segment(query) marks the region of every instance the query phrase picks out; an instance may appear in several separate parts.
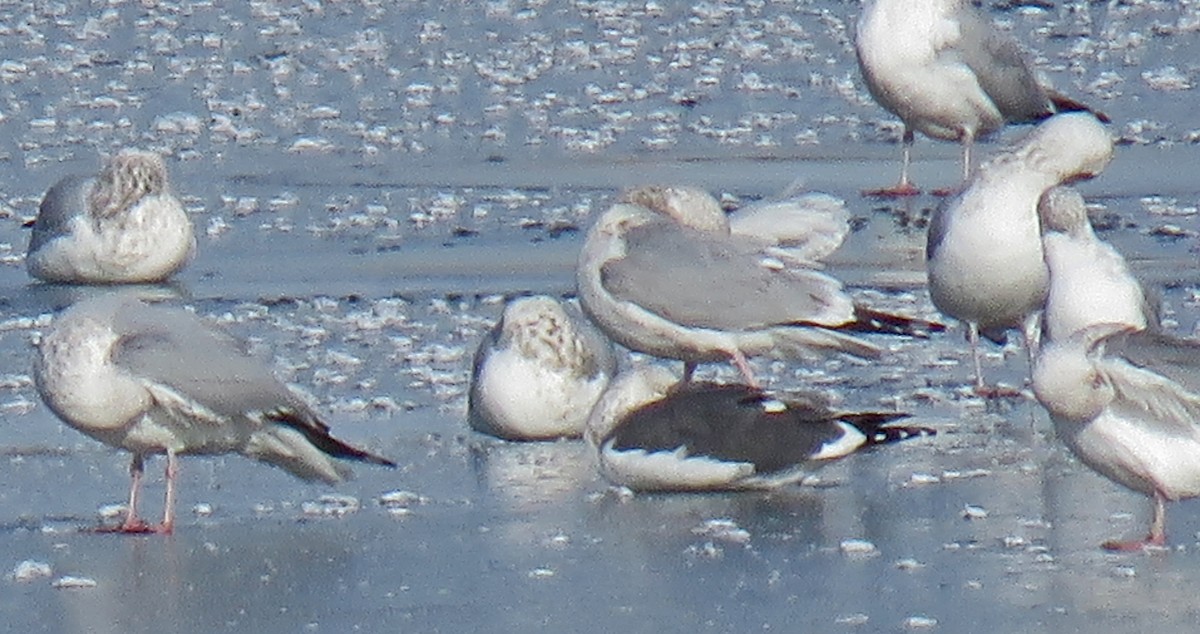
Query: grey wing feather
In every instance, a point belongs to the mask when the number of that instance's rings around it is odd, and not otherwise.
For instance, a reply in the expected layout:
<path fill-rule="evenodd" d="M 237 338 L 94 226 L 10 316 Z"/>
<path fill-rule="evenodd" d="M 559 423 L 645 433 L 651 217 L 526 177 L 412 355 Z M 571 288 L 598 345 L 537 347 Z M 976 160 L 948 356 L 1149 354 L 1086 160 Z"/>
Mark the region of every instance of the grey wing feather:
<path fill-rule="evenodd" d="M 813 270 L 782 270 L 763 267 L 761 255 L 739 249 L 735 242 L 717 239 L 668 223 L 652 223 L 632 230 L 627 234 L 627 256 L 604 263 L 601 272 L 602 283 L 610 294 L 684 326 L 736 330 L 749 330 L 791 323 L 807 323 L 832 326 L 840 325 L 852 318 L 852 306 L 835 279 Z"/>
<path fill-rule="evenodd" d="M 954 196 L 944 198 L 934 210 L 930 218 L 929 222 L 925 255 L 926 262 L 933 260 L 936 256 L 948 229 L 950 210 L 952 206 L 957 204 L 961 197 L 961 193 Z"/>
<path fill-rule="evenodd" d="M 87 211 L 87 197 L 94 181 L 92 177 L 78 176 L 69 176 L 60 180 L 47 191 L 39 207 L 39 211 L 31 232 L 29 247 L 30 252 L 36 251 L 49 241 L 66 233 L 71 219 Z"/>
<path fill-rule="evenodd" d="M 196 317 L 186 312 L 134 303 L 125 305 L 116 315 L 117 330 L 123 335 L 114 350 L 113 362 L 135 375 L 167 386 L 221 416 L 236 417 L 251 412 L 270 412 L 286 410 L 323 428 L 309 408 L 276 379 L 263 363 L 243 352 L 233 338 L 210 328 Z"/>
<path fill-rule="evenodd" d="M 1136 366 L 1154 371 L 1178 383 L 1190 391 L 1200 393 L 1200 340 L 1182 337 L 1152 329 L 1110 339 L 1106 345 L 1106 351 L 1124 358 Z"/>
<path fill-rule="evenodd" d="M 973 70 L 980 85 L 1007 120 L 1015 122 L 1028 122 L 1042 119 L 1052 114 L 1049 99 L 1031 69 L 1024 52 L 1016 40 L 1007 34 L 998 30 L 979 10 L 971 6 L 965 6 L 959 15 L 960 29 L 963 44 L 959 50 L 962 61 Z"/>
<path fill-rule="evenodd" d="M 499 344 L 502 322 L 498 321 L 484 336 L 480 342 L 473 357 L 472 374 L 468 398 L 468 422 L 471 428 L 488 434 L 499 435 L 502 427 L 489 410 L 482 406 L 481 376 L 485 365 L 492 352 Z"/>

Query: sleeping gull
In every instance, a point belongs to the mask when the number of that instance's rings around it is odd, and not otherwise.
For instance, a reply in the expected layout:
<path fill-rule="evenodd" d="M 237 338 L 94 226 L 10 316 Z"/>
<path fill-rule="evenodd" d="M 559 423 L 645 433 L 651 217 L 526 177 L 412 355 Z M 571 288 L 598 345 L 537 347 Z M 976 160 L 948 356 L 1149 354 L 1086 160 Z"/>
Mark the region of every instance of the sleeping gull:
<path fill-rule="evenodd" d="M 1089 110 L 1088 107 L 1045 88 L 1039 82 L 1018 43 L 1009 35 L 998 30 L 972 1 L 964 0 L 874 0 L 866 3 L 857 23 L 855 46 L 859 66 L 868 89 L 876 101 L 903 121 L 903 161 L 900 181 L 895 187 L 867 193 L 874 195 L 912 195 L 920 192 L 909 181 L 910 156 L 915 130 L 934 138 L 961 142 L 963 149 L 963 181 L 970 177 L 972 143 L 1010 123 L 1037 122 L 1059 112 Z M 1097 113 L 1101 121 L 1109 121 L 1104 115 Z"/>
<path fill-rule="evenodd" d="M 276 379 L 262 363 L 242 352 L 237 341 L 209 327 L 192 314 L 182 310 L 145 304 L 125 294 L 109 294 L 79 302 L 55 318 L 51 329 L 42 337 L 33 367 L 37 391 L 50 409 L 68 425 L 106 444 L 132 452 L 131 493 L 122 532 L 172 532 L 178 455 L 238 453 L 279 467 L 302 479 L 338 483 L 351 475 L 335 458 L 395 466 L 392 462 L 334 439 L 315 411 Z M 161 525 L 151 526 L 138 517 L 137 506 L 144 461 L 149 454 L 167 454 L 165 515 Z"/>
<path fill-rule="evenodd" d="M 823 193 L 809 192 L 788 196 L 782 199 L 757 201 L 737 210 L 728 217 L 729 228 L 732 235 L 760 242 L 766 253 L 785 261 L 812 264 L 821 262 L 841 245 L 850 228 L 850 215 L 843 200 Z M 695 192 L 711 199 L 711 195 L 701 189 Z M 697 204 L 709 204 L 701 199 Z"/>
<path fill-rule="evenodd" d="M 1065 338 L 1087 326 L 1100 323 L 1124 324 L 1136 330 L 1159 326 L 1156 313 L 1122 255 L 1113 246 L 1096 237 L 1089 220 L 1083 198 L 1075 189 L 1065 186 L 1049 189 L 1038 203 L 1045 261 L 1050 273 L 1050 283 L 1043 316 L 1043 331 L 1048 339 Z"/>
<path fill-rule="evenodd" d="M 587 422 L 587 440 L 596 449 L 602 474 L 610 483 L 636 490 L 694 491 L 774 488 L 800 481 L 819 467 L 871 446 L 935 434 L 931 428 L 890 424 L 907 414 L 838 412 L 830 407 L 826 399 L 810 394 L 790 400 L 778 399 L 765 392 L 742 384 L 682 383 L 672 372 L 661 366 L 642 366 L 619 375 L 598 402 Z"/>
<path fill-rule="evenodd" d="M 33 277 L 49 282 L 106 284 L 159 282 L 181 270 L 193 257 L 196 245 L 191 222 L 178 199 L 170 191 L 165 163 L 157 153 L 126 149 L 107 161 L 95 177 L 67 176 L 51 187 L 43 199 L 33 226 L 26 259 L 27 270 Z"/>
<path fill-rule="evenodd" d="M 1165 545 L 1165 502 L 1200 496 L 1200 393 L 1193 386 L 1185 386 L 1149 367 L 1140 367 L 1112 351 L 1123 343 L 1119 340 L 1133 329 L 1127 324 L 1093 324 L 1064 339 L 1050 340 L 1038 356 L 1033 376 L 1034 394 L 1051 415 L 1058 435 L 1082 462 L 1118 484 L 1153 498 L 1155 505 L 1149 532 L 1145 540 L 1105 542 L 1104 547 L 1111 550 L 1134 550 Z M 1187 346 L 1176 343 L 1168 346 L 1168 354 L 1188 356 L 1193 372 L 1200 347 L 1194 342 Z"/>
<path fill-rule="evenodd" d="M 731 233 L 727 216 L 711 196 L 697 188 L 644 186 L 629 191 L 594 223 L 585 239 L 577 268 L 577 288 L 583 309 L 611 339 L 633 350 L 685 362 L 684 381 L 689 380 L 697 363 L 731 360 L 750 384 L 755 384 L 746 356 L 773 353 L 792 357 L 808 355 L 815 351 L 838 351 L 872 359 L 882 354 L 880 348 L 850 332 L 877 332 L 920 335 L 940 326 L 855 305 L 837 280 L 808 266 L 790 266 L 764 251 L 761 241 Z"/>
<path fill-rule="evenodd" d="M 926 261 L 931 300 L 942 313 L 966 323 L 974 363 L 976 392 L 987 393 L 982 376 L 979 349 L 979 334 L 1001 343 L 1010 329 L 1022 328 L 1031 357 L 1036 353 L 1038 314 L 1046 300 L 1049 276 L 1043 253 L 1037 207 L 1043 193 L 1055 185 L 1093 176 L 1106 167 L 1113 154 L 1112 138 L 1093 116 L 1084 112 L 1056 115 L 1039 125 L 1015 147 L 997 156 L 981 167 L 961 193 L 944 201 L 931 218 L 926 251 Z"/>
<path fill-rule="evenodd" d="M 510 440 L 531 440 L 581 436 L 589 412 L 615 373 L 616 359 L 610 342 L 585 320 L 574 316 L 556 299 L 546 296 L 518 297 L 507 304 L 499 321 L 484 337 L 475 353 L 468 404 L 468 419 L 472 429 Z"/>

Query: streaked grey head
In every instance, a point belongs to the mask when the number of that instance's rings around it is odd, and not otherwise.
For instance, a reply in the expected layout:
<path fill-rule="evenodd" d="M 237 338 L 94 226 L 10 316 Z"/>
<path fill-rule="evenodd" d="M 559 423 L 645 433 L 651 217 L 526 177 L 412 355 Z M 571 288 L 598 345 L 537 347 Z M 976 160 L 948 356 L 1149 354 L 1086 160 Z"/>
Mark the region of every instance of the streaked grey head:
<path fill-rule="evenodd" d="M 680 224 L 701 231 L 726 235 L 730 233 L 728 218 L 717 200 L 710 194 L 701 188 L 688 186 L 657 186 L 651 185 L 635 187 L 624 192 L 621 197 L 621 201 L 642 206 L 657 213 L 667 215 Z"/>
<path fill-rule="evenodd" d="M 97 216 L 108 217 L 122 213 L 130 208 L 145 196 L 165 193 L 168 189 L 168 179 L 165 163 L 159 154 L 147 151 L 127 149 L 108 159 L 98 175 L 89 200 L 91 211 Z"/>
<path fill-rule="evenodd" d="M 1073 188 L 1066 186 L 1058 186 L 1048 190 L 1039 198 L 1038 209 L 1043 234 L 1050 232 L 1059 232 L 1075 238 L 1084 238 L 1092 233 L 1083 197 Z"/>
<path fill-rule="evenodd" d="M 518 349 L 522 355 L 539 361 L 557 369 L 573 369 L 587 375 L 596 364 L 595 354 L 581 338 L 571 317 L 559 301 L 547 296 L 518 297 L 508 303 L 501 318 L 500 325 L 502 339 L 507 341 Z"/>

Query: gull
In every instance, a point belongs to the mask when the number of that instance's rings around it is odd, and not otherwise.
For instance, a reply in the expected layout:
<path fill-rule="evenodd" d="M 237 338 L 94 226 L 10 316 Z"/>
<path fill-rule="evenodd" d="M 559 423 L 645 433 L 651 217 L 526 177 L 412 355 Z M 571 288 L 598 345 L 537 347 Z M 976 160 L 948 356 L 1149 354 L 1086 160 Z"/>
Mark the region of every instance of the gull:
<path fill-rule="evenodd" d="M 866 193 L 870 195 L 914 195 L 920 192 L 909 182 L 910 150 L 916 130 L 932 138 L 961 142 L 963 150 L 963 181 L 971 174 L 971 151 L 974 140 L 985 137 L 1010 123 L 1035 123 L 1059 112 L 1090 110 L 1088 107 L 1042 86 L 1016 40 L 997 29 L 973 2 L 966 0 L 875 0 L 866 2 L 857 22 L 855 45 L 858 63 L 869 92 L 880 105 L 903 120 L 903 164 L 899 183 L 895 187 Z M 1095 113 L 1100 120 L 1109 122 L 1103 114 Z"/>
<path fill-rule="evenodd" d="M 1154 511 L 1148 534 L 1143 540 L 1104 542 L 1103 548 L 1123 551 L 1166 546 L 1165 502 L 1200 496 L 1200 393 L 1192 386 L 1186 386 L 1149 367 L 1142 367 L 1113 352 L 1134 329 L 1125 323 L 1099 323 L 1080 329 L 1064 339 L 1050 340 L 1038 356 L 1033 375 L 1034 394 L 1049 412 L 1059 437 L 1083 463 L 1113 481 L 1154 499 Z M 1175 342 L 1166 348 L 1167 355 L 1187 356 L 1193 369 L 1200 346 L 1196 341 L 1185 345 Z"/>
<path fill-rule="evenodd" d="M 834 410 L 822 396 L 808 393 L 786 401 L 744 384 L 683 383 L 663 366 L 641 366 L 617 376 L 588 418 L 586 438 L 596 451 L 601 472 L 612 484 L 642 491 L 680 491 L 768 489 L 796 483 L 824 465 L 870 447 L 935 434 L 932 428 L 890 424 L 908 415 L 900 413 L 846 412 Z"/>
<path fill-rule="evenodd" d="M 849 231 L 850 215 L 843 200 L 827 194 L 816 192 L 809 192 L 775 200 L 757 201 L 737 210 L 728 217 L 730 233 L 752 242 L 757 241 L 768 255 L 775 256 L 786 262 L 795 262 L 816 266 L 841 245 Z M 712 200 L 711 195 L 701 190 L 696 190 L 699 205 L 711 204 L 699 197 L 699 193 Z"/>
<path fill-rule="evenodd" d="M 858 306 L 835 279 L 809 266 L 790 265 L 764 251 L 761 240 L 732 234 L 725 213 L 711 196 L 697 188 L 645 186 L 630 190 L 595 222 L 586 235 L 577 267 L 577 291 L 584 311 L 609 338 L 635 351 L 685 362 L 684 381 L 689 380 L 698 363 L 731 360 L 750 384 L 756 383 L 745 357 L 771 353 L 800 358 L 821 350 L 842 352 L 873 359 L 882 353 L 879 347 L 850 333 L 867 332 L 922 335 L 941 326 Z"/>
<path fill-rule="evenodd" d="M 1044 192 L 1053 186 L 1095 176 L 1110 162 L 1113 150 L 1112 138 L 1096 118 L 1086 113 L 1057 114 L 1039 125 L 1016 146 L 985 163 L 958 195 L 944 201 L 931 218 L 926 249 L 926 261 L 930 295 L 935 306 L 944 314 L 966 323 L 974 363 L 976 392 L 987 393 L 982 374 L 979 350 L 979 334 L 1002 343 L 1009 329 L 1022 328 L 1031 359 L 1035 354 L 1038 337 L 1038 314 L 1045 302 L 1050 278 L 1044 259 L 1037 207 Z"/>
<path fill-rule="evenodd" d="M 1087 326 L 1100 323 L 1124 324 L 1137 331 L 1159 326 L 1157 316 L 1143 289 L 1122 255 L 1111 245 L 1096 236 L 1089 220 L 1083 198 L 1073 187 L 1059 186 L 1045 192 L 1038 204 L 1044 254 L 1051 280 L 1043 314 L 1043 332 L 1048 339 L 1065 338 Z"/>
<path fill-rule="evenodd" d="M 205 325 L 197 316 L 183 310 L 146 304 L 127 294 L 110 294 L 81 301 L 57 316 L 39 344 L 33 367 L 36 388 L 46 405 L 68 425 L 105 444 L 131 452 L 132 481 L 128 508 L 120 532 L 172 532 L 174 525 L 175 480 L 178 472 L 177 455 L 237 453 L 281 468 L 304 480 L 339 483 L 351 473 L 334 459 L 346 459 L 394 467 L 394 463 L 333 438 L 317 413 L 271 374 L 266 366 L 244 353 L 234 339 Z M 166 454 L 166 501 L 161 525 L 149 525 L 138 517 L 139 487 L 147 455 Z"/>
<path fill-rule="evenodd" d="M 153 152 L 127 149 L 108 159 L 98 174 L 92 177 L 68 176 L 57 182 L 45 194 L 34 222 L 26 258 L 26 266 L 31 276 L 47 282 L 95 284 L 150 283 L 162 281 L 180 271 L 193 257 L 196 247 L 192 224 L 178 199 L 170 191 L 166 167 L 161 157 Z"/>
<path fill-rule="evenodd" d="M 515 298 L 507 304 L 499 321 L 483 338 L 475 354 L 468 403 L 468 422 L 474 430 L 511 440 L 533 440 L 581 436 L 589 412 L 616 372 L 616 358 L 610 342 L 585 320 L 574 316 L 556 299 L 545 296 Z"/>

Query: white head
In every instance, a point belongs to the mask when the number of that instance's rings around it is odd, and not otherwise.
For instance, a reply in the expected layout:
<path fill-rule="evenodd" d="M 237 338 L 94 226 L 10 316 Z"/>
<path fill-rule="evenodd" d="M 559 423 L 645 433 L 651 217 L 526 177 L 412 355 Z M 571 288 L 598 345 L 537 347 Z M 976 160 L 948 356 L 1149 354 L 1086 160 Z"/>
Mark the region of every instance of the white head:
<path fill-rule="evenodd" d="M 645 405 L 665 398 L 673 387 L 679 383 L 679 377 L 661 365 L 648 365 L 634 368 L 619 375 L 612 381 L 605 392 L 593 408 L 587 422 L 585 435 L 590 444 L 596 447 L 632 412 Z"/>
<path fill-rule="evenodd" d="M 1116 391 L 1099 365 L 1104 353 L 1104 344 L 1109 338 L 1133 330 L 1129 325 L 1104 323 L 1088 326 L 1063 339 L 1051 341 L 1040 350 L 1033 372 L 1033 389 L 1038 400 L 1049 412 L 1053 418 L 1079 423 L 1087 422 L 1098 416 L 1114 398 Z"/>
<path fill-rule="evenodd" d="M 90 204 L 93 213 L 101 217 L 108 217 L 126 211 L 144 196 L 162 194 L 168 190 L 168 180 L 166 166 L 161 156 L 153 152 L 139 150 L 127 149 L 108 159 L 98 175 L 90 197 Z"/>
<path fill-rule="evenodd" d="M 717 200 L 705 190 L 689 186 L 640 186 L 624 191 L 620 201 L 641 206 L 672 218 L 678 223 L 701 231 L 728 235 L 730 231 L 727 216 Z"/>
<path fill-rule="evenodd" d="M 1052 116 L 1037 126 L 1020 144 L 1012 154 L 1013 158 L 1024 162 L 1028 166 L 1053 177 L 1057 183 L 1068 183 L 1096 176 L 1108 165 L 1113 155 L 1113 139 L 1105 127 L 1092 114 L 1084 112 L 1071 112 Z"/>

